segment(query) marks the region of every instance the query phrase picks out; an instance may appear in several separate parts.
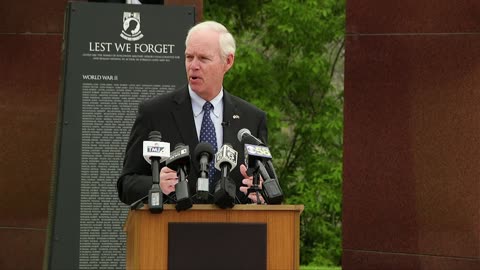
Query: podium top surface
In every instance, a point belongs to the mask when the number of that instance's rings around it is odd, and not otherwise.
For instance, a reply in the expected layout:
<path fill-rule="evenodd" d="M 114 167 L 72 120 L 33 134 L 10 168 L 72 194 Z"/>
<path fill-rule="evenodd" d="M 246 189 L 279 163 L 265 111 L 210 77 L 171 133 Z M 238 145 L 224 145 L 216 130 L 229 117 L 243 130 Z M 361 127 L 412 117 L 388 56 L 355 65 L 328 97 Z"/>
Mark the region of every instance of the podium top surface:
<path fill-rule="evenodd" d="M 232 208 L 228 209 L 223 209 L 213 204 L 194 204 L 191 208 L 184 211 L 201 210 L 207 210 L 230 211 L 287 211 L 298 211 L 301 213 L 304 209 L 304 205 L 270 205 L 262 204 L 264 205 L 252 204 L 242 204 L 236 205 Z M 164 210 L 175 210 L 176 212 L 175 204 L 166 204 L 162 206 Z M 148 206 L 145 206 L 137 210 L 131 210 L 136 211 L 148 210 Z"/>
<path fill-rule="evenodd" d="M 208 211 L 218 213 L 232 213 L 249 212 L 266 211 L 270 212 L 272 211 L 276 212 L 285 211 L 292 212 L 296 212 L 300 215 L 304 209 L 304 205 L 270 205 L 244 204 L 236 205 L 230 209 L 223 209 L 213 204 L 195 204 L 189 209 L 179 212 L 179 214 L 197 213 L 200 211 Z M 126 231 L 128 227 L 133 215 L 138 212 L 143 213 L 149 210 L 148 205 L 136 210 L 131 210 L 128 215 L 127 219 L 124 225 L 124 231 Z M 164 204 L 163 207 L 163 212 L 176 212 L 175 204 Z M 162 213 L 159 214 L 161 217 Z"/>

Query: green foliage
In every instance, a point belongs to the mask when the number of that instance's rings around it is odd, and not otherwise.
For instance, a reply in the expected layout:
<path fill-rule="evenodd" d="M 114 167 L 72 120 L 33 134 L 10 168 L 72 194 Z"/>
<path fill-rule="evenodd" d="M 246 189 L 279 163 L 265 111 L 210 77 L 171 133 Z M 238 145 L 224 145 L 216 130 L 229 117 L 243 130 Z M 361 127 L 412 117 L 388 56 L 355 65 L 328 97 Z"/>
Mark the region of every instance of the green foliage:
<path fill-rule="evenodd" d="M 226 25 L 233 33 L 237 41 L 237 51 L 234 66 L 225 79 L 225 87 L 233 93 L 246 99 L 266 111 L 268 115 L 269 145 L 274 157 L 274 163 L 288 204 L 305 204 L 305 209 L 301 217 L 301 265 L 311 264 L 333 266 L 340 264 L 341 250 L 341 199 L 342 165 L 343 95 L 342 83 L 334 82 L 336 65 L 341 64 L 338 60 L 343 50 L 345 0 L 277 0 L 273 1 L 251 0 L 236 1 L 206 0 L 204 4 L 205 18 L 219 21 Z"/>

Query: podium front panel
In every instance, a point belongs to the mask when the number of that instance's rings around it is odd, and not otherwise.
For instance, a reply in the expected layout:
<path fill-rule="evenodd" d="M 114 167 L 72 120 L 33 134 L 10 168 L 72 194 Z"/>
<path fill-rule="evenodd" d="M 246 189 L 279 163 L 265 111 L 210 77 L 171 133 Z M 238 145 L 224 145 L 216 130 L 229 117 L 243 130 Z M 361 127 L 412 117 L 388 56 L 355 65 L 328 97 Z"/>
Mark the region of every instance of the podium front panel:
<path fill-rule="evenodd" d="M 221 270 L 227 269 L 232 270 L 241 270 L 245 269 L 258 270 L 266 270 L 267 265 L 266 261 L 267 255 L 267 225 L 264 223 L 188 223 L 170 222 L 168 225 L 168 270 L 196 269 Z"/>

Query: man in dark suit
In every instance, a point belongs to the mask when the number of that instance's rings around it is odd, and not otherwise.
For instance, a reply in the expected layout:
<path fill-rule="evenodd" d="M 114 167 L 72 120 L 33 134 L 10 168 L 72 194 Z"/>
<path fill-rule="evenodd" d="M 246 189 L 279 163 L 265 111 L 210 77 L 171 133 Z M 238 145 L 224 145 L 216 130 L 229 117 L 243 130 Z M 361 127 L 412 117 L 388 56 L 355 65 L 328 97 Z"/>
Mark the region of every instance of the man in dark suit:
<path fill-rule="evenodd" d="M 252 186 L 252 177 L 246 174 L 243 145 L 238 141 L 237 136 L 238 131 L 243 128 L 249 129 L 254 136 L 266 143 L 267 137 L 266 116 L 264 112 L 242 99 L 228 93 L 223 87 L 223 79 L 225 74 L 233 66 L 235 55 L 235 42 L 233 37 L 224 26 L 216 22 L 209 21 L 198 24 L 190 29 L 186 39 L 185 62 L 188 85 L 172 92 L 142 102 L 139 106 L 136 120 L 132 128 L 126 151 L 122 173 L 117 182 L 117 188 L 121 202 L 130 204 L 147 195 L 152 185 L 151 167 L 143 158 L 143 141 L 148 139 L 148 134 L 152 131 L 159 131 L 162 136 L 162 141 L 169 142 L 172 149 L 179 143 L 188 144 L 191 154 L 199 142 L 203 140 L 201 135 L 205 111 L 204 106 L 208 101 L 213 107 L 208 113 L 215 129 L 213 133 L 216 140 L 216 152 L 225 143 L 231 144 L 238 153 L 238 166 L 230 173 L 230 177 L 234 180 L 237 188 L 237 203 L 256 202 L 256 196 L 252 192 L 247 198 L 246 194 L 248 187 Z M 176 172 L 164 166 L 160 172 L 160 188 L 165 195 L 171 195 L 175 190 L 175 185 L 178 181 Z M 192 157 L 189 176 L 187 177 L 191 195 L 195 193 L 199 170 L 198 162 Z M 220 178 L 220 173 L 216 170 L 214 182 Z M 213 187 L 210 187 L 210 193 L 213 193 Z"/>

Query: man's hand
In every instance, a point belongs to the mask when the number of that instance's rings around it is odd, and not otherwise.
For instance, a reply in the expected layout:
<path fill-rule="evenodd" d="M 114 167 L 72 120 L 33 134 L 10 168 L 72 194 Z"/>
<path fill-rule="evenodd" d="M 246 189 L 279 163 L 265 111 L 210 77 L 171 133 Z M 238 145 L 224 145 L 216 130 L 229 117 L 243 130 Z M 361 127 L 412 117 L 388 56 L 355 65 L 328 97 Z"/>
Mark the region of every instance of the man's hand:
<path fill-rule="evenodd" d="M 242 183 L 247 186 L 241 186 L 239 190 L 245 194 L 247 194 L 248 190 L 253 184 L 253 176 L 248 176 L 246 171 L 247 171 L 246 165 L 242 164 L 240 166 L 240 171 L 244 178 L 242 181 Z M 251 202 L 257 203 L 257 197 L 255 192 L 253 192 L 248 195 L 248 198 L 253 201 Z M 259 193 L 259 197 L 261 204 L 265 203 L 265 201 L 262 195 L 260 194 Z M 260 181 L 259 186 L 260 190 L 262 187 L 263 180 L 260 176 Z"/>
<path fill-rule="evenodd" d="M 167 195 L 174 191 L 175 191 L 175 186 L 178 182 L 177 172 L 171 169 L 166 166 L 165 166 L 161 169 L 160 174 L 160 187 L 163 193 Z"/>

